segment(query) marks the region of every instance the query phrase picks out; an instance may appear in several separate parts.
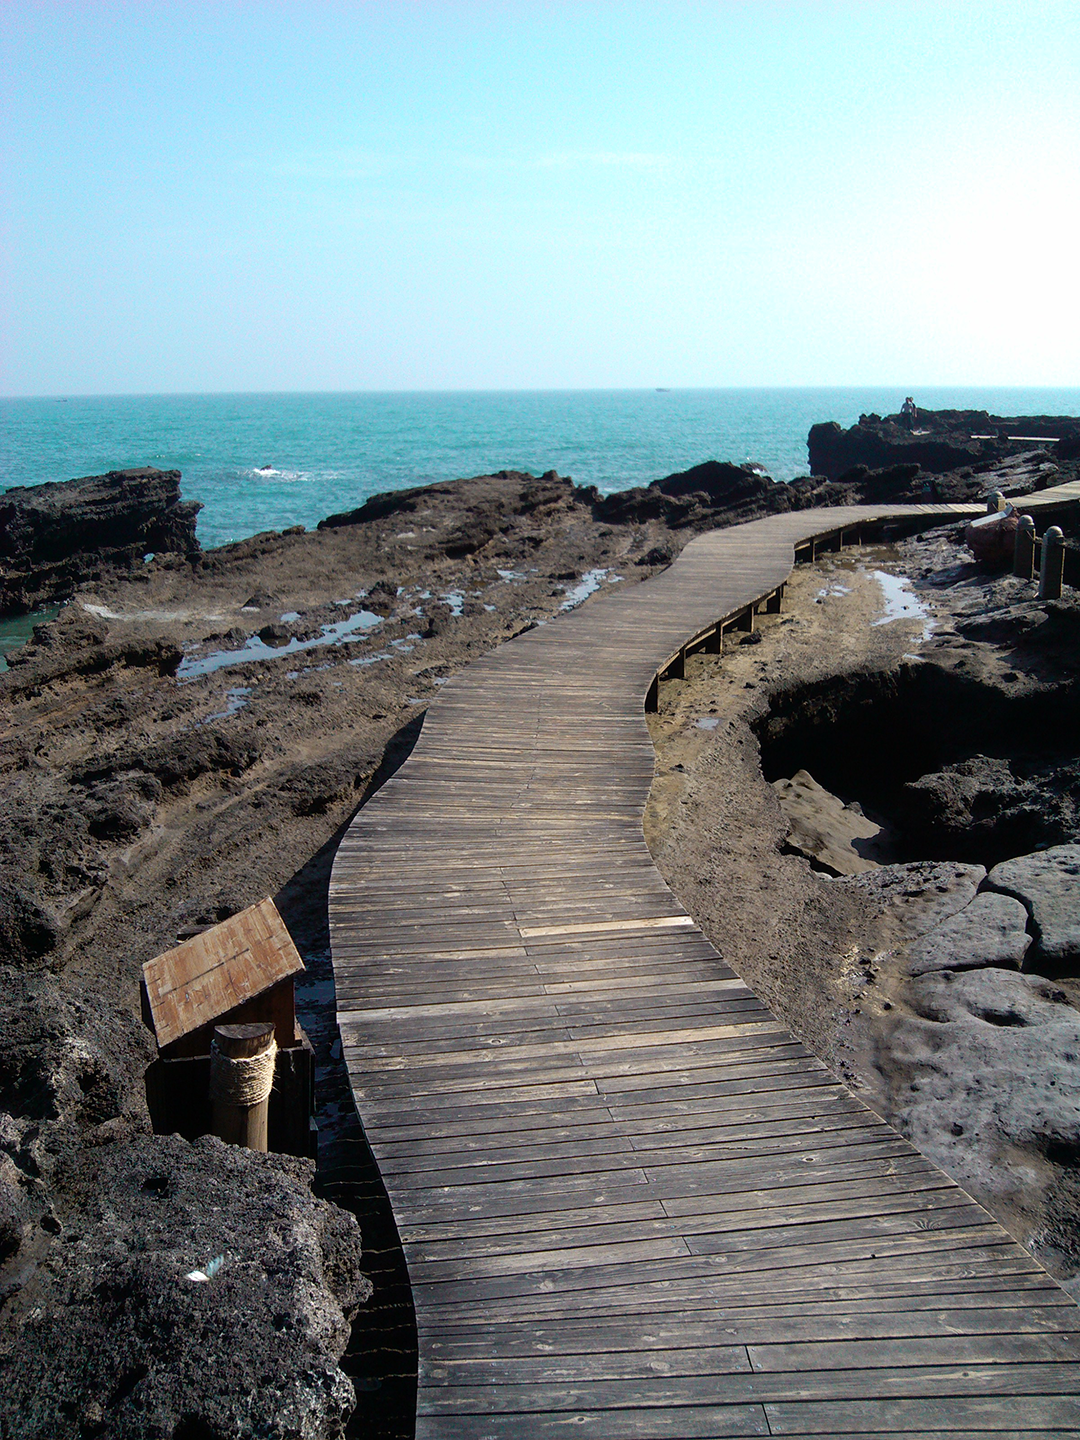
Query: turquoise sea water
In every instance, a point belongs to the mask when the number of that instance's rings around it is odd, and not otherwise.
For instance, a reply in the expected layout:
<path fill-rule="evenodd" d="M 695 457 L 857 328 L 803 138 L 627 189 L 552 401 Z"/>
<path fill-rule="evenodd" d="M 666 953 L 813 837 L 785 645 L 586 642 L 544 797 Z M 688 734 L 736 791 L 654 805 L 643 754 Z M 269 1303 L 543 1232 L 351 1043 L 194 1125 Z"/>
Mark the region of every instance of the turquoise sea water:
<path fill-rule="evenodd" d="M 834 419 L 848 426 L 863 412 L 894 413 L 905 398 L 900 388 L 201 395 L 0 399 L 0 490 L 144 464 L 182 470 L 184 496 L 204 503 L 197 528 L 204 547 L 295 524 L 313 525 L 327 514 L 354 507 L 374 493 L 502 469 L 555 470 L 608 492 L 642 484 L 708 459 L 759 462 L 780 481 L 807 472 L 806 435 L 812 422 Z M 1080 414 L 1080 390 L 943 388 L 916 391 L 917 403 L 928 408 L 985 408 L 1001 414 Z"/>

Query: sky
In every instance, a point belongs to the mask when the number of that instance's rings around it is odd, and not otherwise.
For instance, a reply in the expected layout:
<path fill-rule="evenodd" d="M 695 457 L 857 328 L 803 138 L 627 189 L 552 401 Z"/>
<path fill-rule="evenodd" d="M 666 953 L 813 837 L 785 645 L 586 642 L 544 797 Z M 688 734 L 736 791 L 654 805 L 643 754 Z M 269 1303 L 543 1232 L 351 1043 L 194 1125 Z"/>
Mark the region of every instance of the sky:
<path fill-rule="evenodd" d="M 1080 3 L 825 2 L 704 3 L 571 0 L 393 0 L 247 0 L 6 2 L 0 8 L 0 393 L 13 395 L 275 391 L 830 385 L 1080 385 Z"/>

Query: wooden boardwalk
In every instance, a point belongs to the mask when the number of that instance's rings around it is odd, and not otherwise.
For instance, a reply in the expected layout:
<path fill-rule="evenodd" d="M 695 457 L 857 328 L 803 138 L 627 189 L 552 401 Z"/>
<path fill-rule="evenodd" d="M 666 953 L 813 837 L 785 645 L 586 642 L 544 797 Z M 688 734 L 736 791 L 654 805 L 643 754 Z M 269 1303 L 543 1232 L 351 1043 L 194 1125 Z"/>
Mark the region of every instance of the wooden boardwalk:
<path fill-rule="evenodd" d="M 749 624 L 749 608 L 778 590 L 811 535 L 890 516 L 969 514 L 972 506 L 799 511 L 696 538 L 672 567 L 645 584 L 611 592 L 489 654 L 446 685 L 407 764 L 355 819 L 338 852 L 331 889 L 331 927 L 341 1033 L 358 1106 L 394 1208 L 413 1285 L 419 1335 L 418 1440 L 538 1440 L 575 1435 L 613 1440 L 774 1435 L 1022 1440 L 1080 1434 L 1080 1315 L 1071 1300 L 986 1212 L 863 1105 L 782 1027 L 704 939 L 654 869 L 640 829 L 654 758 L 641 704 L 658 669 L 678 673 L 686 642 L 716 648 L 716 621 Z"/>

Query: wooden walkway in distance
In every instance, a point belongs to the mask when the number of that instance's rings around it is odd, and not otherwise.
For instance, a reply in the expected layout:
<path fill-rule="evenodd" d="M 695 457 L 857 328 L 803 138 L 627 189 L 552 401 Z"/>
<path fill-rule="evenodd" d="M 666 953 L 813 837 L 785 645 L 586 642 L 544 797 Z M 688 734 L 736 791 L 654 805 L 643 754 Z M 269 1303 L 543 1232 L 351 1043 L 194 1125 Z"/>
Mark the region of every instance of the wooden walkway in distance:
<path fill-rule="evenodd" d="M 641 705 L 657 670 L 677 671 L 687 643 L 715 647 L 716 621 L 734 622 L 788 579 L 796 545 L 885 517 L 969 515 L 976 508 L 943 505 L 798 511 L 695 538 L 672 567 L 640 586 L 618 588 L 490 653 L 446 685 L 409 760 L 353 822 L 335 860 L 330 905 L 339 1023 L 358 1107 L 394 1208 L 412 1281 L 419 1334 L 418 1440 L 660 1440 L 763 1435 L 1035 1440 L 1080 1433 L 1080 1314 L 1072 1301 L 990 1216 L 851 1094 L 784 1029 L 703 938 L 655 870 L 640 829 L 655 759 Z M 1080 487 L 1061 487 L 1024 505 L 1040 509 Z"/>

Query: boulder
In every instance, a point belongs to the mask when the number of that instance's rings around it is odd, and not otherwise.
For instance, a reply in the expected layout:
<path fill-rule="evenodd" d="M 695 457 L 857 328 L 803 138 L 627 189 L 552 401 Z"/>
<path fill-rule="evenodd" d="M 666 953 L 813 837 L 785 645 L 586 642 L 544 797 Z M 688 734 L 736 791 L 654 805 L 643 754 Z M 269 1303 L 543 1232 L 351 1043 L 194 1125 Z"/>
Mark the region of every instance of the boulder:
<path fill-rule="evenodd" d="M 788 845 L 834 875 L 854 875 L 878 867 L 866 843 L 881 835 L 881 827 L 867 819 L 858 806 L 846 806 L 843 801 L 819 785 L 806 770 L 800 770 L 792 778 L 774 780 L 773 786 L 789 828 Z"/>
<path fill-rule="evenodd" d="M 1001 863 L 992 869 L 987 880 L 988 887 L 1014 897 L 1024 905 L 1032 920 L 1037 942 L 1031 956 L 1033 963 L 1044 963 L 1060 972 L 1075 973 L 1080 960 L 1080 844 L 1064 844 Z"/>
<path fill-rule="evenodd" d="M 908 841 L 933 855 L 934 851 L 997 857 L 1031 849 L 1046 840 L 1062 838 L 1056 809 L 1045 806 L 1036 783 L 1015 776 L 1007 759 L 977 755 L 904 785 L 901 798 Z"/>
<path fill-rule="evenodd" d="M 1027 931 L 1027 912 L 1021 902 L 1002 894 L 978 894 L 970 904 L 910 945 L 907 952 L 908 973 L 917 976 L 936 971 L 968 969 L 989 966 L 1019 968 L 1032 940 Z"/>
<path fill-rule="evenodd" d="M 138 1136 L 127 1146 L 104 1144 L 74 1164 L 65 1201 L 50 1222 L 57 1239 L 14 1302 L 18 1328 L 0 1359 L 6 1440 L 77 1440 L 90 1434 L 133 1440 L 146 1437 L 277 1436 L 284 1440 L 329 1440 L 341 1435 L 355 1402 L 353 1385 L 337 1364 L 349 1339 L 349 1319 L 371 1291 L 360 1270 L 360 1234 L 353 1217 L 310 1194 L 311 1162 L 281 1156 L 259 1155 L 206 1136 L 190 1145 L 178 1136 Z M 102 1170 L 110 1174 L 107 1189 L 97 1182 Z"/>
<path fill-rule="evenodd" d="M 859 465 L 871 470 L 881 470 L 901 464 L 914 465 L 933 474 L 942 474 L 967 466 L 999 453 L 996 443 L 988 453 L 984 442 L 971 440 L 970 432 L 936 436 L 916 434 L 898 417 L 862 416 L 858 424 L 845 431 L 836 421 L 814 424 L 808 433 L 808 453 L 811 472 L 837 480 Z"/>
<path fill-rule="evenodd" d="M 801 491 L 774 480 L 753 464 L 738 465 L 711 460 L 651 482 L 649 486 L 621 491 L 593 500 L 593 514 L 599 520 L 618 523 L 641 523 L 660 518 L 673 527 L 706 522 L 710 518 L 731 525 L 760 516 L 789 510 L 804 500 Z"/>
<path fill-rule="evenodd" d="M 79 583 L 112 571 L 129 570 L 141 563 L 146 552 L 197 552 L 196 517 L 201 505 L 180 500 L 180 471 L 146 467 L 30 487 L 13 487 L 0 496 L 0 614 L 18 614 L 69 597 Z"/>
<path fill-rule="evenodd" d="M 1006 511 L 988 514 L 969 523 L 965 529 L 965 543 L 977 562 L 987 567 L 997 569 L 1006 567 L 1012 562 L 1019 517 L 1011 507 Z"/>

